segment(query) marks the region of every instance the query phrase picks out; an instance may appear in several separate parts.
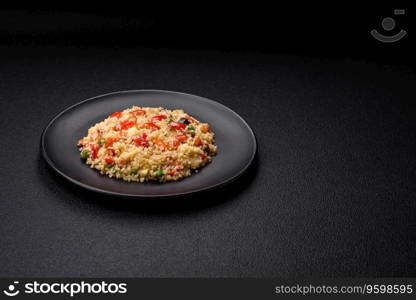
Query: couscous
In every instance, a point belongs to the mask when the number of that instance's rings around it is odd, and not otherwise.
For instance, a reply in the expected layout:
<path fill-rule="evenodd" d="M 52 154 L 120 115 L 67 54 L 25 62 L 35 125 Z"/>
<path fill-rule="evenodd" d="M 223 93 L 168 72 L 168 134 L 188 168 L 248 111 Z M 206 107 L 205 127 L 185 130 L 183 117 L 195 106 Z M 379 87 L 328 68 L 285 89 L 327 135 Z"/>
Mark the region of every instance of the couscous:
<path fill-rule="evenodd" d="M 217 151 L 217 147 L 214 143 L 214 134 L 207 123 L 200 122 L 180 109 L 174 110 L 168 110 L 163 108 L 141 107 L 134 106 L 122 111 L 113 113 L 103 121 L 89 128 L 88 135 L 77 142 L 81 156 L 88 165 L 111 177 L 119 178 L 128 181 L 142 182 L 152 180 L 163 182 L 168 181 L 175 181 L 190 175 L 194 171 L 210 162 Z"/>

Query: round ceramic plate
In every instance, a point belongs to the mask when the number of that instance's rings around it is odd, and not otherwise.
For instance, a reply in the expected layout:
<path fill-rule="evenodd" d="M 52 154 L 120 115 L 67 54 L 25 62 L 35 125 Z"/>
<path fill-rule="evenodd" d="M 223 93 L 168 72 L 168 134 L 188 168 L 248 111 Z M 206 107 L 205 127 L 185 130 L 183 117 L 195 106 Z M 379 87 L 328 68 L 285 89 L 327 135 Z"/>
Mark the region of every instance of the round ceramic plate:
<path fill-rule="evenodd" d="M 257 147 L 255 137 L 249 125 L 236 113 L 220 103 L 198 96 L 177 92 L 157 90 L 135 90 L 118 92 L 102 95 L 83 101 L 68 108 L 56 116 L 46 127 L 41 138 L 41 152 L 47 163 L 57 172 L 70 181 L 86 189 L 111 195 L 137 198 L 178 196 L 211 189 L 222 186 L 236 179 L 247 169 L 254 159 Z M 218 147 L 218 153 L 213 158 L 212 162 L 190 176 L 175 182 L 160 183 L 152 182 L 143 183 L 129 182 L 101 175 L 97 170 L 92 169 L 81 160 L 77 145 L 78 140 L 86 135 L 88 128 L 103 120 L 114 111 L 121 111 L 134 105 L 148 107 L 161 107 L 169 109 L 182 109 L 202 122 L 208 122 L 215 135 L 215 142 Z"/>

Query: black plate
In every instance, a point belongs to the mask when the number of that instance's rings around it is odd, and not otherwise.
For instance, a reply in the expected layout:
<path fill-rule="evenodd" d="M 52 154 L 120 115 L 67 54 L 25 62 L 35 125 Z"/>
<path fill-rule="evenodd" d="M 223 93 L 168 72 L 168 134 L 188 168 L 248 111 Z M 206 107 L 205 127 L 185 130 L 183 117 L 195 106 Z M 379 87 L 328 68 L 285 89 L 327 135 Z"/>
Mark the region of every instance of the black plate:
<path fill-rule="evenodd" d="M 52 168 L 67 179 L 80 186 L 90 190 L 112 195 L 140 198 L 145 197 L 162 197 L 182 195 L 215 188 L 225 185 L 238 177 L 249 167 L 255 155 L 257 145 L 253 132 L 247 123 L 236 113 L 220 103 L 198 96 L 177 92 L 157 90 L 136 90 L 111 93 L 91 98 L 70 107 L 59 114 L 46 126 L 41 138 L 41 149 L 43 157 Z M 91 168 L 82 162 L 76 145 L 78 140 L 86 135 L 88 128 L 107 117 L 112 112 L 126 109 L 134 105 L 154 107 L 163 107 L 169 109 L 182 109 L 202 122 L 208 122 L 215 135 L 215 141 L 218 146 L 218 154 L 214 157 L 212 162 L 204 167 L 196 174 L 176 182 L 160 183 L 147 183 L 127 182 L 120 179 L 112 179 L 101 174 L 96 170 Z"/>

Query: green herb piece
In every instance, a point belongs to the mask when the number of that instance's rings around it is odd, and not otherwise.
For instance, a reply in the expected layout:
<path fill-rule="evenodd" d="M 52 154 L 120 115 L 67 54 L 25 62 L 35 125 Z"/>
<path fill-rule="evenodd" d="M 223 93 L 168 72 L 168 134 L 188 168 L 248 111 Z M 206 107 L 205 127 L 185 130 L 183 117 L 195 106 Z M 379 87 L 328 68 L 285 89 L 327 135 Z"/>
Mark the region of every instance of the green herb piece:
<path fill-rule="evenodd" d="M 105 143 L 105 139 L 103 138 L 102 138 L 98 140 L 98 144 L 101 146 Z"/>
<path fill-rule="evenodd" d="M 155 172 L 155 176 L 158 177 L 158 178 L 163 176 L 164 175 L 164 171 L 160 169 Z"/>
<path fill-rule="evenodd" d="M 81 156 L 82 158 L 87 159 L 90 155 L 91 152 L 89 151 L 91 150 L 85 149 L 83 151 L 82 149 Z"/>

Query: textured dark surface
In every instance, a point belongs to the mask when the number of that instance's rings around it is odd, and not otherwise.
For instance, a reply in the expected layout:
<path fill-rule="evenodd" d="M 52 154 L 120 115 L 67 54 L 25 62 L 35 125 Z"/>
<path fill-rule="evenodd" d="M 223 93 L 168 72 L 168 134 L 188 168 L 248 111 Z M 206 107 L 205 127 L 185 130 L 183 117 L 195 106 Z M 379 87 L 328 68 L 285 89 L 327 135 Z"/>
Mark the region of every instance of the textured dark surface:
<path fill-rule="evenodd" d="M 0 128 L 1 132 L 0 181 L 0 276 L 201 276 L 206 277 L 235 276 L 265 277 L 320 276 L 416 276 L 415 168 L 416 164 L 415 71 L 404 67 L 368 64 L 363 61 L 337 60 L 290 56 L 159 50 L 40 48 L 26 46 L 21 48 L 2 48 L 0 59 Z M 246 119 L 256 133 L 259 145 L 258 159 L 250 173 L 232 186 L 218 192 L 154 205 L 111 199 L 81 191 L 53 174 L 39 156 L 39 140 L 41 132 L 51 118 L 68 106 L 86 98 L 112 91 L 143 88 L 183 91 L 217 100 L 233 109 Z"/>

